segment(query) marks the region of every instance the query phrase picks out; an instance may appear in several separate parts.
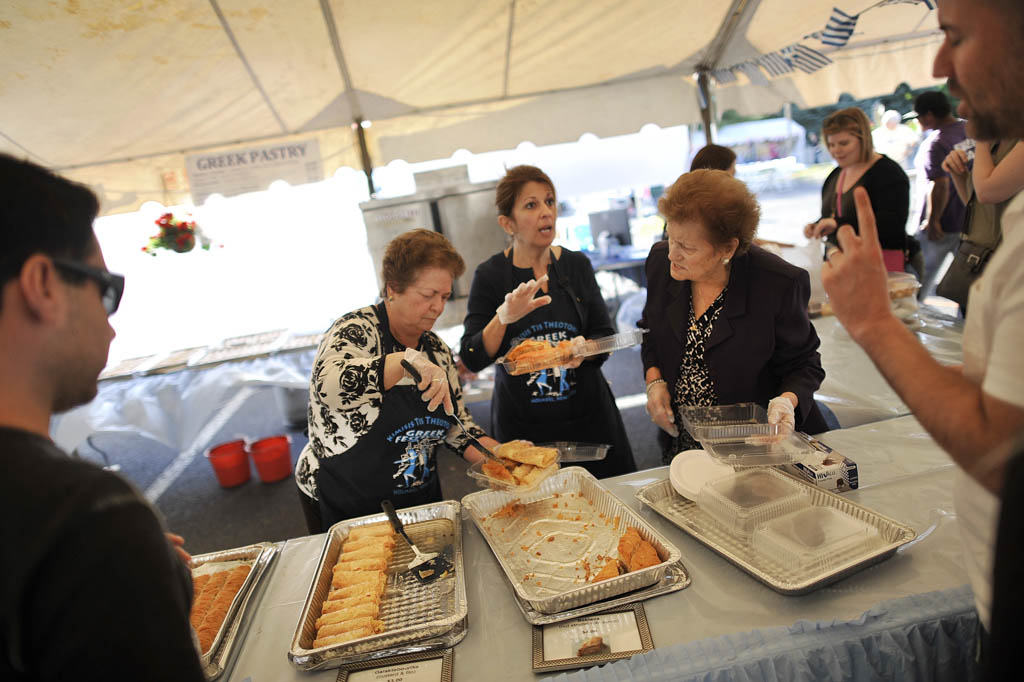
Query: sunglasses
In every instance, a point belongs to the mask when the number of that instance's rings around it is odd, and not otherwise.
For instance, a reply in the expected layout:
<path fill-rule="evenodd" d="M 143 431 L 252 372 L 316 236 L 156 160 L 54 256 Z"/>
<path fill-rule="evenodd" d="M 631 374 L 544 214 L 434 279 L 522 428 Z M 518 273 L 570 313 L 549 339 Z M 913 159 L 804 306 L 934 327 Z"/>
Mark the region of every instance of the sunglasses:
<path fill-rule="evenodd" d="M 108 316 L 117 311 L 124 291 L 125 279 L 123 275 L 115 274 L 105 270 L 78 262 L 59 258 L 52 258 L 54 265 L 65 272 L 79 274 L 97 283 L 99 287 L 102 302 Z"/>

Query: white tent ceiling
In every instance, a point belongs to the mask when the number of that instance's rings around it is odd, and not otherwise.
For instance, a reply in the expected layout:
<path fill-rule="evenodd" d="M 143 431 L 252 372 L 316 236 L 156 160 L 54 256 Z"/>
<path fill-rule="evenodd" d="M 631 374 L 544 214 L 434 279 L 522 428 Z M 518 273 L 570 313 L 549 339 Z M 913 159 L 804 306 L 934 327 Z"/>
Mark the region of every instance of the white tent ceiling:
<path fill-rule="evenodd" d="M 742 76 L 715 89 L 719 111 L 731 107 L 749 115 L 777 110 L 785 100 L 807 107 L 833 102 L 842 91 L 861 98 L 890 92 L 902 81 L 916 87 L 931 84 L 931 60 L 940 39 L 934 12 L 914 0 L 616 0 L 262 0 L 7 0 L 0 10 L 0 151 L 26 156 L 95 187 L 102 195 L 105 213 L 131 210 L 150 198 L 168 204 L 185 200 L 184 153 L 314 137 L 318 141 L 326 174 L 342 166 L 361 167 L 359 149 L 350 123 L 357 118 L 374 122 L 366 132 L 371 159 L 377 166 L 399 158 L 410 162 L 446 157 L 460 147 L 475 152 L 514 147 L 525 139 L 539 145 L 574 140 L 586 131 L 602 136 L 634 132 L 648 122 L 664 126 L 699 121 L 694 71 L 720 71 L 798 43 L 823 51 L 834 62 L 814 73 L 795 72 L 770 78 Z M 836 51 L 810 35 L 823 29 L 835 4 L 851 15 L 864 12 L 848 45 Z"/>

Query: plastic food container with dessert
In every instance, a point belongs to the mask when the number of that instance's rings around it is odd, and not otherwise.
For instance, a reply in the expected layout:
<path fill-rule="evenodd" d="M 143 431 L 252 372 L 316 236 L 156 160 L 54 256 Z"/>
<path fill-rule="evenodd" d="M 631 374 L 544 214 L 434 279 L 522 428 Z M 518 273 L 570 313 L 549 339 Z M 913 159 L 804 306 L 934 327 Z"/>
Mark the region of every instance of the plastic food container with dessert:
<path fill-rule="evenodd" d="M 449 557 L 454 571 L 427 584 L 420 583 L 407 568 L 414 556 L 413 551 L 401 537 L 397 537 L 393 553 L 388 563 L 386 584 L 378 617 L 383 623 L 383 632 L 334 645 L 315 647 L 316 623 L 331 587 L 333 569 L 351 530 L 357 526 L 389 522 L 383 513 L 339 522 L 329 529 L 288 653 L 289 660 L 300 670 L 319 670 L 371 659 L 453 646 L 465 636 L 468 605 L 463 562 L 460 503 L 451 500 L 396 510 L 411 540 L 424 552 L 440 552 Z"/>
<path fill-rule="evenodd" d="M 775 518 L 809 505 L 809 495 L 806 487 L 794 478 L 770 468 L 756 468 L 745 470 L 713 480 L 702 487 L 697 499 L 698 506 L 708 515 L 733 534 L 740 538 L 749 538 L 755 528 Z"/>
<path fill-rule="evenodd" d="M 586 340 L 576 346 L 552 347 L 550 351 L 535 359 L 524 358 L 516 360 L 506 360 L 504 356 L 497 359 L 496 363 L 501 365 L 510 375 L 518 375 L 562 367 L 576 358 L 593 356 L 620 350 L 640 344 L 647 330 L 636 329 L 599 338 Z"/>
<path fill-rule="evenodd" d="M 680 560 L 679 550 L 642 518 L 605 488 L 585 468 L 567 467 L 545 480 L 536 490 L 525 495 L 493 490 L 473 493 L 463 498 L 463 507 L 480 530 L 503 570 L 517 599 L 531 611 L 543 614 L 562 613 L 653 585 L 664 579 L 667 569 Z M 636 528 L 641 537 L 654 547 L 660 563 L 597 582 L 588 582 L 618 552 L 618 542 L 628 527 Z"/>
<path fill-rule="evenodd" d="M 781 566 L 784 571 L 793 572 L 805 570 L 820 571 L 830 569 L 874 544 L 880 542 L 878 529 L 861 520 L 831 507 L 808 507 L 772 520 L 755 530 L 752 536 L 752 548 L 758 553 Z"/>

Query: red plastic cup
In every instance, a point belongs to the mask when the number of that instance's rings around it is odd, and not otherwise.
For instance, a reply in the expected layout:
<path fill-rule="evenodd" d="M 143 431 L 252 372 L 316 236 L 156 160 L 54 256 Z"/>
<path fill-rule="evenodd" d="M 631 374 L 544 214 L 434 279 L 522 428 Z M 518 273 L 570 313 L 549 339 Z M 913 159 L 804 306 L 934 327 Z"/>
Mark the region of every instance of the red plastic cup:
<path fill-rule="evenodd" d="M 254 442 L 250 447 L 250 452 L 260 478 L 265 483 L 277 482 L 290 476 L 292 472 L 290 438 L 282 435 L 265 438 Z"/>
<path fill-rule="evenodd" d="M 225 488 L 231 488 L 242 484 L 249 480 L 251 476 L 245 444 L 245 440 L 236 440 L 212 447 L 207 454 L 208 458 L 221 486 Z"/>

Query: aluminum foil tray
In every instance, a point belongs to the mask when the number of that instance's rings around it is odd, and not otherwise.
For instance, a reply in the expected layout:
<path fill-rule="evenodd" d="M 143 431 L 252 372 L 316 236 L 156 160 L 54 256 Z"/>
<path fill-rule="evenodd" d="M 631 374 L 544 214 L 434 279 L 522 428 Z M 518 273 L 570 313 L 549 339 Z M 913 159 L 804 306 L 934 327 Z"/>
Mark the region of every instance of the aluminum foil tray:
<path fill-rule="evenodd" d="M 271 543 L 259 543 L 249 546 L 200 555 L 193 555 L 192 560 L 193 569 L 212 564 L 226 562 L 245 562 L 251 566 L 251 570 L 233 601 L 209 651 L 201 655 L 201 664 L 207 680 L 215 680 L 223 673 L 227 662 L 238 642 L 241 625 L 248 615 L 250 601 L 266 571 L 277 552 L 277 546 Z"/>
<path fill-rule="evenodd" d="M 537 612 L 548 614 L 563 612 L 649 586 L 662 580 L 669 565 L 679 562 L 680 552 L 651 526 L 599 483 L 587 470 L 570 466 L 549 477 L 533 492 L 524 494 L 496 491 L 481 491 L 463 497 L 463 506 L 476 524 L 502 567 L 517 596 Z M 607 557 L 617 557 L 617 542 L 628 526 L 635 526 L 642 537 L 653 545 L 662 561 L 656 565 L 596 583 L 587 582 L 587 569 L 594 575 L 604 566 Z M 517 502 L 524 506 L 513 515 L 495 518 L 489 517 L 505 506 Z"/>
<path fill-rule="evenodd" d="M 361 525 L 388 521 L 383 513 L 340 522 L 329 529 L 316 572 L 312 580 L 288 654 L 289 659 L 300 670 L 332 668 L 347 663 L 379 657 L 381 651 L 395 649 L 426 638 L 434 638 L 439 641 L 467 616 L 468 610 L 463 564 L 461 522 L 461 505 L 453 500 L 397 510 L 411 540 L 424 552 L 446 552 L 451 559 L 454 569 L 453 574 L 426 585 L 420 584 L 406 568 L 415 555 L 400 536 L 396 537 L 395 549 L 387 570 L 388 577 L 379 617 L 385 625 L 382 633 L 332 646 L 313 648 L 316 621 L 329 590 L 334 566 L 351 529 Z"/>
<path fill-rule="evenodd" d="M 912 528 L 795 477 L 791 477 L 809 490 L 810 505 L 829 507 L 849 515 L 877 529 L 881 541 L 842 562 L 823 569 L 790 570 L 754 551 L 749 540 L 741 539 L 713 520 L 693 502 L 676 493 L 668 480 L 652 483 L 639 490 L 636 495 L 639 500 L 723 557 L 779 593 L 790 595 L 805 594 L 837 581 L 892 556 L 898 548 L 914 539 L 917 535 Z"/>
<path fill-rule="evenodd" d="M 526 620 L 533 625 L 546 625 L 609 610 L 684 589 L 692 583 L 685 567 L 681 561 L 669 566 L 663 578 L 653 585 L 643 589 L 574 609 L 558 613 L 546 614 L 536 611 L 514 593 L 516 603 Z"/>

